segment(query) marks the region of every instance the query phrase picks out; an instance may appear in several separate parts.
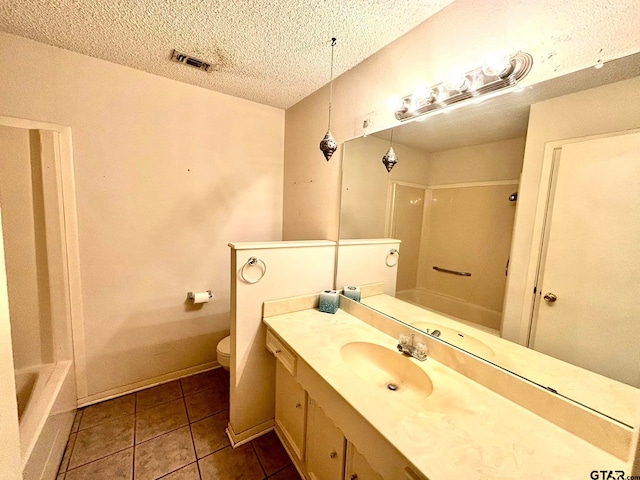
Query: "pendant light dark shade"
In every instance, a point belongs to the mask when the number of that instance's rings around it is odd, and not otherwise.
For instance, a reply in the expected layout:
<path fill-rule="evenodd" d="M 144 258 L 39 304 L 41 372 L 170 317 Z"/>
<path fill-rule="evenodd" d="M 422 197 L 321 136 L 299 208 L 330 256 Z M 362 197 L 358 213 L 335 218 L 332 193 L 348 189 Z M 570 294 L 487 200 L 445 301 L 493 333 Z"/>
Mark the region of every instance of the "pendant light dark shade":
<path fill-rule="evenodd" d="M 328 161 L 337 149 L 337 144 L 330 130 L 331 122 L 332 91 L 333 74 L 334 56 L 334 48 L 336 44 L 336 39 L 335 37 L 331 39 L 331 46 L 332 50 L 331 57 L 330 89 L 328 116 L 328 129 L 324 137 L 320 143 L 319 147 L 326 159 Z"/>
<path fill-rule="evenodd" d="M 392 146 L 393 131 L 392 129 L 391 134 L 390 147 L 382 159 L 382 162 L 386 168 L 389 173 L 396 164 L 398 160 L 397 156 Z"/>

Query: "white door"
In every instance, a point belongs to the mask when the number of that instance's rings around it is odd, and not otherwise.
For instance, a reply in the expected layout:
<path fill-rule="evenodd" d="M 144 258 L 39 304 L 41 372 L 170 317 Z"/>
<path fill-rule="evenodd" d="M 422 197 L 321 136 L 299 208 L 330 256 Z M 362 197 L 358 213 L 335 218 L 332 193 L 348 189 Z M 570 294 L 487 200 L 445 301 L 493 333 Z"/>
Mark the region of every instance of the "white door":
<path fill-rule="evenodd" d="M 536 292 L 531 347 L 544 353 L 640 388 L 640 276 L 640 133 L 630 133 L 563 145 L 555 154 Z"/>

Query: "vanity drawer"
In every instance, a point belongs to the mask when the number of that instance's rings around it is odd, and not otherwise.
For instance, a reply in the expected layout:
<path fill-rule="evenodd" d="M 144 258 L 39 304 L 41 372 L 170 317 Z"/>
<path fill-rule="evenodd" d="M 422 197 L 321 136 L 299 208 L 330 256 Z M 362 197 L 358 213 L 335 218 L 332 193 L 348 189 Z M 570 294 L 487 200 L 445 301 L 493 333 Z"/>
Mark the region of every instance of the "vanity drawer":
<path fill-rule="evenodd" d="M 267 330 L 266 343 L 267 349 L 273 353 L 276 357 L 284 366 L 288 370 L 291 375 L 296 376 L 296 355 L 281 341 L 269 330 Z"/>

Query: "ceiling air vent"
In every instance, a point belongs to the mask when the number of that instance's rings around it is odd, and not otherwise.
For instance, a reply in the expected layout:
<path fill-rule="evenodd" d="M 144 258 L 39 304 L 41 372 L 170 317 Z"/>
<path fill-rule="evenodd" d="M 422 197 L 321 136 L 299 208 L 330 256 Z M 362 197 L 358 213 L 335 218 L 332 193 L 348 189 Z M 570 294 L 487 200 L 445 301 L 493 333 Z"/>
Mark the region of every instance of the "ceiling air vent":
<path fill-rule="evenodd" d="M 212 65 L 208 63 L 183 53 L 179 52 L 174 49 L 171 55 L 171 59 L 176 62 L 182 63 L 207 72 L 211 69 Z"/>

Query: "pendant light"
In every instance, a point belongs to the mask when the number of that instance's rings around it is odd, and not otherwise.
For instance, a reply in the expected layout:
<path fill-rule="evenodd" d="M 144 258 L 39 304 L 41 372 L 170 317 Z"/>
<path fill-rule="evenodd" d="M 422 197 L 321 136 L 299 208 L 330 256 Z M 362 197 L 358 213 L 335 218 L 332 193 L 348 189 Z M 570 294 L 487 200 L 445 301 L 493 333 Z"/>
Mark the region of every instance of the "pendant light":
<path fill-rule="evenodd" d="M 389 173 L 396 164 L 398 160 L 397 156 L 392 146 L 393 134 L 393 130 L 392 128 L 391 133 L 390 145 L 388 150 L 382 159 L 382 162 L 385 166 Z"/>
<path fill-rule="evenodd" d="M 332 90 L 334 57 L 334 48 L 336 44 L 336 39 L 335 37 L 331 39 L 331 63 L 330 86 L 328 117 L 328 128 L 327 132 L 319 145 L 320 149 L 323 153 L 327 162 L 337 149 L 337 144 L 330 131 L 331 123 Z"/>

